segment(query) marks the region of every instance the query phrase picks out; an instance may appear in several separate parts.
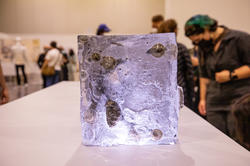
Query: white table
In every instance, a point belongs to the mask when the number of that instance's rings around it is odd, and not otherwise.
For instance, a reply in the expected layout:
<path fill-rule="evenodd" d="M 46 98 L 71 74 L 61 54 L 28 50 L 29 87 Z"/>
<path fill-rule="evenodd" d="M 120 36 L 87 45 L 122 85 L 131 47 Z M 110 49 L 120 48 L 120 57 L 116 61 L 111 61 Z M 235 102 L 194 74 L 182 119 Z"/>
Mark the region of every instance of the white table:
<path fill-rule="evenodd" d="M 80 110 L 79 111 L 80 101 L 80 93 L 79 82 L 63 82 L 56 85 L 32 94 L 2 106 L 0 106 L 0 166 L 102 166 L 184 166 L 250 166 L 250 153 L 204 120 L 191 111 L 186 108 L 182 109 L 180 113 L 179 130 L 179 143 L 175 145 L 147 146 L 128 146 L 106 147 L 89 147 L 81 145 Z"/>

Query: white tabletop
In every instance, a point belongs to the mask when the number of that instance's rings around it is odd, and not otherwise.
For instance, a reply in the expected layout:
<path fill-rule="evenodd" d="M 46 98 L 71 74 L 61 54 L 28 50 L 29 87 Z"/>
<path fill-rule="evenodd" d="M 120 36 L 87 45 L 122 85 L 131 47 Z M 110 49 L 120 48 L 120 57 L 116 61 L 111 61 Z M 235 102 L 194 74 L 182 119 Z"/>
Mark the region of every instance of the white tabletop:
<path fill-rule="evenodd" d="M 188 109 L 184 108 L 180 111 L 179 130 L 179 143 L 175 145 L 141 146 L 92 147 L 89 147 L 81 145 L 80 110 L 80 91 L 79 82 L 63 82 L 56 85 L 24 97 L 2 106 L 0 106 L 0 166 L 81 166 L 164 166 L 202 166 L 249 166 L 250 162 L 250 153 L 204 120 Z"/>

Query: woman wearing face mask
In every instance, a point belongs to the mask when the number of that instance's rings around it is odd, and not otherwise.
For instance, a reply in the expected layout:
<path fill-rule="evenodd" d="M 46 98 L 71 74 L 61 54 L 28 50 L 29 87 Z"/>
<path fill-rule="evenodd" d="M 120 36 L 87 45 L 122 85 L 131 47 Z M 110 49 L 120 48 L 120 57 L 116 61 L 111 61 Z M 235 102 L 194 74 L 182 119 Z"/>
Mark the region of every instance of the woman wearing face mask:
<path fill-rule="evenodd" d="M 232 103 L 245 94 L 250 92 L 250 35 L 246 33 L 229 29 L 224 26 L 218 26 L 217 21 L 206 15 L 196 15 L 188 20 L 185 25 L 185 35 L 192 41 L 194 45 L 198 45 L 199 49 L 198 54 L 199 54 L 200 80 L 200 94 L 199 111 L 203 116 L 207 115 L 207 120 L 221 131 L 233 138 L 235 132 L 233 118 L 230 112 Z"/>

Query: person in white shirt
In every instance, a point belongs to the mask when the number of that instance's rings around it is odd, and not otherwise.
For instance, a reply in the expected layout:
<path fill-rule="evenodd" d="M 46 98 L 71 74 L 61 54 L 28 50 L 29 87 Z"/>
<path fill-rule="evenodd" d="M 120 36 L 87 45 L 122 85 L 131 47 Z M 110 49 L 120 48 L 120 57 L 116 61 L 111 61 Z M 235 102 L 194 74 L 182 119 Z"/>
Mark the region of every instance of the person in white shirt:
<path fill-rule="evenodd" d="M 46 80 L 45 87 L 47 87 L 57 83 L 60 81 L 60 75 L 62 60 L 62 55 L 58 49 L 57 47 L 57 43 L 54 41 L 53 40 L 50 44 L 51 48 L 47 53 L 45 57 L 45 60 L 43 66 L 45 66 L 47 65 L 51 67 L 53 66 L 55 70 L 55 74 L 50 76 L 46 76 Z"/>
<path fill-rule="evenodd" d="M 22 71 L 23 76 L 24 80 L 24 84 L 27 84 L 28 83 L 27 78 L 25 71 L 25 63 L 29 62 L 27 61 L 26 52 L 26 47 L 23 46 L 20 41 L 21 41 L 21 38 L 17 37 L 16 40 L 16 44 L 11 47 L 12 55 L 14 62 L 16 70 L 16 76 L 17 84 L 20 85 L 21 85 L 21 79 L 19 73 L 19 69 L 23 70 Z"/>

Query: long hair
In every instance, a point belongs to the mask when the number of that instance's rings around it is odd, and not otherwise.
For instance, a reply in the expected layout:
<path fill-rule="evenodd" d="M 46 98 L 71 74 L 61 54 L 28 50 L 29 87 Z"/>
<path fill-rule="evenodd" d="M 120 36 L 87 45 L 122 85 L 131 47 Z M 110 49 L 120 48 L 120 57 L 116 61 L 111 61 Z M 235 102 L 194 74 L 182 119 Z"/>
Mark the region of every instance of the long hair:
<path fill-rule="evenodd" d="M 249 146 L 250 144 L 250 93 L 249 93 L 236 100 L 232 107 L 232 112 L 236 120 L 237 131 L 236 133 L 239 141 L 243 146 L 247 144 Z M 249 149 L 250 147 L 247 147 Z"/>

